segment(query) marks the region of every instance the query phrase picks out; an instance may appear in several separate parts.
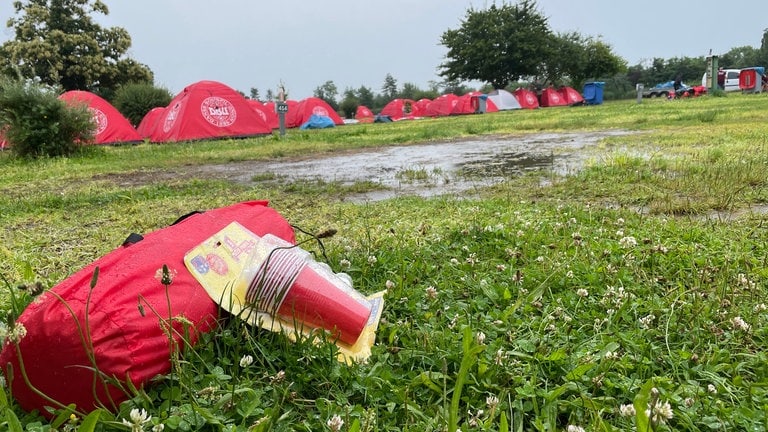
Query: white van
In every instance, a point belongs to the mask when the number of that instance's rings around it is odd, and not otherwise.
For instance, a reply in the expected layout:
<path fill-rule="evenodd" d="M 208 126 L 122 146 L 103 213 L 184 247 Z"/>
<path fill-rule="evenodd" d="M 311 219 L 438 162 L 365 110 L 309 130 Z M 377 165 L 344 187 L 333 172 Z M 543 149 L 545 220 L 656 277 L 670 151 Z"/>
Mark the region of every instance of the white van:
<path fill-rule="evenodd" d="M 724 91 L 729 92 L 736 91 L 740 90 L 739 84 L 739 80 L 741 69 L 722 69 L 725 73 L 725 80 Z M 702 86 L 708 87 L 708 74 L 704 73 L 702 80 Z"/>

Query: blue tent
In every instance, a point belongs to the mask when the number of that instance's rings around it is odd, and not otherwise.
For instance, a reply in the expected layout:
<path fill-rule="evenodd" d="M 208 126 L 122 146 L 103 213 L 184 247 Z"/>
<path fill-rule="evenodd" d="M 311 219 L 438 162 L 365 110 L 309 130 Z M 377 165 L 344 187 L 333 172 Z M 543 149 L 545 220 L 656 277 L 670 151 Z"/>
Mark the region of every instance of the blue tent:
<path fill-rule="evenodd" d="M 333 121 L 330 117 L 313 114 L 305 123 L 300 126 L 300 129 L 320 129 L 324 128 L 335 127 L 335 123 Z"/>

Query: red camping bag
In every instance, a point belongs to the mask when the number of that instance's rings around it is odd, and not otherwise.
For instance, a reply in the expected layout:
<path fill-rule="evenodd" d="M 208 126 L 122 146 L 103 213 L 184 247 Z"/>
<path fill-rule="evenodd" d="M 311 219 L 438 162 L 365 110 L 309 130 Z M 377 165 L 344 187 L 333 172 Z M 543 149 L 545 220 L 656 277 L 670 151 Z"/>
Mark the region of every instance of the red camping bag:
<path fill-rule="evenodd" d="M 130 396 L 115 386 L 106 382 L 95 372 L 94 363 L 105 376 L 140 387 L 156 376 L 170 371 L 170 341 L 159 321 L 169 318 L 169 302 L 166 297 L 166 289 L 156 276 L 165 264 L 174 275 L 168 291 L 172 317 L 185 317 L 192 325 L 187 330 L 179 320 L 173 320 L 175 344 L 181 344 L 181 336 L 188 332 L 190 344 L 196 343 L 200 334 L 214 329 L 218 315 L 218 306 L 185 267 L 183 259 L 187 252 L 232 222 L 237 222 L 258 235 L 273 234 L 295 244 L 294 231 L 282 216 L 263 201 L 251 201 L 194 214 L 172 225 L 137 238 L 135 243 L 127 243 L 95 261 L 55 286 L 27 307 L 16 322 L 25 325 L 27 333 L 17 345 L 7 341 L 0 353 L 0 363 L 17 402 L 27 411 L 38 410 L 47 416 L 46 406 L 61 407 L 41 397 L 25 383 L 22 370 L 33 387 L 62 405 L 75 404 L 79 410 L 88 411 L 101 406 L 112 409 Z M 99 270 L 97 282 L 92 292 L 90 286 L 96 266 Z"/>

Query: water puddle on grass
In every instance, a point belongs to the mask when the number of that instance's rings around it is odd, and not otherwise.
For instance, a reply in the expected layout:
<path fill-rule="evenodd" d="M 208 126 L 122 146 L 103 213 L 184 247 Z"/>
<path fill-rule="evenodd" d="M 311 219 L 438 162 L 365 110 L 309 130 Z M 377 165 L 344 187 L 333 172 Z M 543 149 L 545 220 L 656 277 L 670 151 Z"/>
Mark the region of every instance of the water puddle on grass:
<path fill-rule="evenodd" d="M 265 179 L 272 179 L 284 182 L 299 181 L 314 181 L 334 182 L 344 185 L 366 182 L 381 186 L 375 190 L 346 198 L 355 201 L 377 200 L 406 195 L 431 196 L 451 194 L 464 196 L 476 188 L 492 185 L 531 170 L 544 170 L 560 175 L 565 175 L 579 171 L 589 156 L 589 148 L 605 137 L 631 134 L 627 131 L 598 131 L 600 132 L 552 133 L 517 136 L 494 136 L 455 141 L 405 146 L 388 147 L 303 160 L 264 162 L 253 162 L 207 167 L 232 180 L 248 184 Z"/>

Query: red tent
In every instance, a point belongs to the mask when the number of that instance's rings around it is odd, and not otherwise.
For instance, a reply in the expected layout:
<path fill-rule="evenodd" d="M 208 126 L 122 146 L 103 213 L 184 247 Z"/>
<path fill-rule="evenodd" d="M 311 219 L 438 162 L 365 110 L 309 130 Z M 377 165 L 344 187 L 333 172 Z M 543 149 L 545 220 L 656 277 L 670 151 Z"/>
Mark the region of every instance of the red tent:
<path fill-rule="evenodd" d="M 286 127 L 289 128 L 299 127 L 310 119 L 312 115 L 317 115 L 329 117 L 337 126 L 344 124 L 343 120 L 333 109 L 328 103 L 321 99 L 316 97 L 310 97 L 300 101 L 292 106 L 291 101 L 287 101 L 290 109 L 286 115 Z"/>
<path fill-rule="evenodd" d="M 446 116 L 450 115 L 453 113 L 456 106 L 459 102 L 458 96 L 449 93 L 440 96 L 436 98 L 428 105 L 424 114 L 431 117 Z"/>
<path fill-rule="evenodd" d="M 357 107 L 355 118 L 358 122 L 363 123 L 372 123 L 374 119 L 374 115 L 372 111 L 366 106 L 361 105 Z"/>
<path fill-rule="evenodd" d="M 533 91 L 522 88 L 517 88 L 513 93 L 518 101 L 522 108 L 527 109 L 534 109 L 539 107 L 538 99 L 536 95 Z"/>
<path fill-rule="evenodd" d="M 165 111 L 165 107 L 155 107 L 145 114 L 142 120 L 138 126 L 137 131 L 142 138 L 149 138 L 157 123 Z"/>
<path fill-rule="evenodd" d="M 425 115 L 427 106 L 433 101 L 427 98 L 423 98 L 416 101 L 415 106 L 416 104 L 416 109 L 423 115 Z"/>
<path fill-rule="evenodd" d="M 479 105 L 479 99 L 484 97 L 486 102 L 486 107 L 485 112 L 498 112 L 499 110 L 495 103 L 490 99 L 487 98 L 483 93 L 475 91 L 476 92 L 470 92 L 458 98 L 458 102 L 455 106 L 452 114 L 471 114 L 478 113 Z"/>
<path fill-rule="evenodd" d="M 423 116 L 424 114 L 420 109 L 416 102 L 410 99 L 394 99 L 384 106 L 380 114 L 389 117 L 393 120 L 412 119 Z"/>
<path fill-rule="evenodd" d="M 250 106 L 244 96 L 233 89 L 221 83 L 213 81 L 200 81 L 187 87 L 172 100 L 159 120 L 150 137 L 152 142 L 169 142 L 232 137 L 244 137 L 271 134 L 272 130 L 269 126 Z"/>
<path fill-rule="evenodd" d="M 261 102 L 257 100 L 249 99 L 247 101 L 251 108 L 273 129 L 279 128 L 279 118 L 274 109 L 274 103 L 271 108 L 271 109 Z"/>
<path fill-rule="evenodd" d="M 567 105 L 583 104 L 584 100 L 583 96 L 576 90 L 573 88 L 568 86 L 564 86 L 558 90 L 565 101 Z"/>
<path fill-rule="evenodd" d="M 568 103 L 558 90 L 553 87 L 548 87 L 543 90 L 540 99 L 540 106 L 544 107 L 548 107 L 563 106 L 568 105 Z"/>
<path fill-rule="evenodd" d="M 58 98 L 70 105 L 83 104 L 87 106 L 93 117 L 96 128 L 94 138 L 96 144 L 111 144 L 142 141 L 141 137 L 136 130 L 124 116 L 113 106 L 109 102 L 95 94 L 87 91 L 74 90 L 63 93 Z"/>

